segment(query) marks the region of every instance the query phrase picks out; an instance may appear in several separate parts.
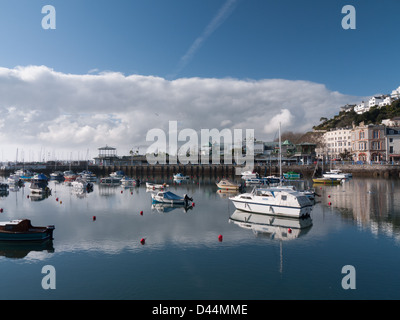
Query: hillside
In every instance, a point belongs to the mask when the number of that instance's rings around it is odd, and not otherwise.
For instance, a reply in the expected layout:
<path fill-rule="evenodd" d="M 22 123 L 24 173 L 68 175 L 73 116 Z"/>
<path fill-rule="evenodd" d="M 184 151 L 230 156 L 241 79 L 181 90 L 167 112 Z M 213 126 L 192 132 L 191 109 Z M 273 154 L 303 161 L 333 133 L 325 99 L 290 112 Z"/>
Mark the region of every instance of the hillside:
<path fill-rule="evenodd" d="M 358 114 L 354 111 L 348 112 L 341 111 L 340 113 L 331 119 L 323 118 L 320 119 L 321 123 L 313 127 L 314 130 L 328 130 L 334 128 L 347 127 L 352 126 L 352 122 L 357 126 L 360 122 L 364 122 L 366 124 L 380 124 L 382 120 L 387 119 L 391 119 L 395 117 L 400 117 L 400 100 L 395 100 L 391 105 L 379 108 L 377 107 L 372 107 L 369 111 L 362 114 Z"/>

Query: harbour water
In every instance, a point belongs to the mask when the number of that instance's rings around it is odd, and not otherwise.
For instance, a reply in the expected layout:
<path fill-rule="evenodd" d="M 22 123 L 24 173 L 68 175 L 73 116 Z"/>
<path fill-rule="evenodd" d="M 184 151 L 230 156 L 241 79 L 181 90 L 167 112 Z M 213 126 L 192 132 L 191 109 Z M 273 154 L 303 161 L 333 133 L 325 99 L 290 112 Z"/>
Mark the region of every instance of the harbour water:
<path fill-rule="evenodd" d="M 152 207 L 151 197 L 145 186 L 129 188 L 100 186 L 95 183 L 93 192 L 80 194 L 64 183 L 49 182 L 53 194 L 44 200 L 30 197 L 29 184 L 0 198 L 0 221 L 27 218 L 36 226 L 55 225 L 54 240 L 41 244 L 20 244 L 0 243 L 0 299 L 75 299 L 150 300 L 229 300 L 298 299 L 400 299 L 400 183 L 400 179 L 354 178 L 338 186 L 316 186 L 317 198 L 311 214 L 312 226 L 304 229 L 287 228 L 293 221 L 278 222 L 274 217 L 261 217 L 258 225 L 236 223 L 231 218 L 246 218 L 243 214 L 237 213 L 227 193 L 219 192 L 213 179 L 190 179 L 179 184 L 155 178 L 151 181 L 169 183 L 169 190 L 180 195 L 187 194 L 193 198 L 194 207 L 186 211 L 182 208 Z M 56 289 L 44 289 L 42 267 L 54 266 Z M 343 266 L 354 266 L 354 289 L 345 289 L 341 283 L 347 274 L 342 272 Z"/>

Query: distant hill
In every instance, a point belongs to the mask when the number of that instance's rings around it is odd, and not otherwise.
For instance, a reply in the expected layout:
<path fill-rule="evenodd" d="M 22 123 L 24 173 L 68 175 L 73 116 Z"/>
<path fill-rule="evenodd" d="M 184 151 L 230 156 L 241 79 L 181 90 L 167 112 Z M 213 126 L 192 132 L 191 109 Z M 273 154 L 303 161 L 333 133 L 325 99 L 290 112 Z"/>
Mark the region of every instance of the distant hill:
<path fill-rule="evenodd" d="M 324 118 L 324 117 L 320 119 L 321 123 L 313 127 L 314 130 L 327 130 L 335 128 L 351 127 L 353 122 L 356 126 L 363 122 L 366 124 L 380 124 L 382 120 L 386 119 L 390 119 L 400 116 L 400 100 L 395 100 L 391 105 L 382 107 L 380 108 L 376 107 L 372 107 L 369 111 L 362 114 L 358 114 L 353 111 L 348 112 L 342 111 L 336 116 L 331 119 Z"/>

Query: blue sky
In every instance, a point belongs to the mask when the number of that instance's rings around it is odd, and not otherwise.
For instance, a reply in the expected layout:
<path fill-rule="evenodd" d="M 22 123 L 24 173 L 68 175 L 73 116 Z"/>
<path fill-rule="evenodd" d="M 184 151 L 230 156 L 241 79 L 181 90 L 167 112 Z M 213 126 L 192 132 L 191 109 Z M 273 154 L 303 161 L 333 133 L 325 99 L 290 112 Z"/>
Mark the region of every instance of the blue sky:
<path fill-rule="evenodd" d="M 394 89 L 399 85 L 397 74 L 399 68 L 397 55 L 399 47 L 397 17 L 400 10 L 400 2 L 395 0 L 338 1 L 292 0 L 269 1 L 263 0 L 237 0 L 231 13 L 222 23 L 204 42 L 187 65 L 174 77 L 231 77 L 238 78 L 307 80 L 325 84 L 330 89 L 353 95 L 369 95 Z M 174 73 L 181 58 L 214 17 L 226 0 L 143 0 L 131 1 L 87 0 L 71 1 L 2 0 L 0 20 L 2 45 L 0 66 L 12 68 L 18 65 L 45 65 L 62 72 L 82 74 L 94 69 L 118 71 L 127 74 L 153 75 L 167 77 Z M 46 4 L 52 4 L 56 9 L 57 29 L 44 31 L 41 27 L 41 7 Z M 342 6 L 352 4 L 356 8 L 357 30 L 345 30 L 341 28 Z"/>
<path fill-rule="evenodd" d="M 0 4 L 0 67 L 6 69 L 5 74 L 15 71 L 15 67 L 45 66 L 49 75 L 53 72 L 63 75 L 100 75 L 106 72 L 117 72 L 127 77 L 134 75 L 144 76 L 147 81 L 153 77 L 166 81 L 167 85 L 172 85 L 173 80 L 188 79 L 235 79 L 241 84 L 257 86 L 265 80 L 291 81 L 289 86 L 281 82 L 283 87 L 288 87 L 297 81 L 304 81 L 309 84 L 321 85 L 330 97 L 339 94 L 339 98 L 324 106 L 324 115 L 331 116 L 337 112 L 341 103 L 354 102 L 364 97 L 380 93 L 389 93 L 400 85 L 399 68 L 398 15 L 400 11 L 400 2 L 396 0 L 366 0 L 360 1 L 346 0 L 273 0 L 119 0 L 115 1 L 97 0 L 45 0 L 2 0 Z M 43 112 L 32 97 L 30 106 L 9 96 L 0 100 L 0 108 L 8 117 L 12 117 L 10 106 L 17 106 L 15 110 L 24 110 L 36 105 L 38 115 Z M 292 102 L 282 100 L 283 94 L 273 100 L 274 106 L 262 100 L 253 103 L 269 105 L 268 110 L 277 110 L 271 117 L 287 114 L 283 110 L 289 110 L 294 119 L 298 118 Z M 41 28 L 42 7 L 49 4 L 56 8 L 56 30 L 45 30 Z M 356 30 L 344 30 L 340 24 L 344 16 L 341 12 L 344 5 L 353 5 L 356 9 Z M 96 106 L 92 105 L 75 114 L 81 118 L 80 126 L 88 126 L 93 129 L 97 125 L 83 121 L 82 113 L 94 115 Z M 64 87 L 53 88 L 51 92 L 40 86 L 51 99 L 54 93 L 66 91 Z M 137 111 L 142 107 L 153 108 L 144 101 L 133 107 Z M 221 119 L 221 123 L 237 124 L 234 119 Z M 12 86 L 8 76 L 3 76 L 2 83 Z M 307 121 L 300 129 L 311 128 L 311 124 Z M 53 121 L 61 116 L 62 112 L 55 115 Z M 299 101 L 311 98 L 299 96 Z M 34 78 L 38 85 L 42 78 Z M 199 101 L 198 96 L 188 101 Z M 274 88 L 273 94 L 282 89 Z M 117 112 L 110 118 L 118 118 Z M 100 84 L 91 84 L 90 89 Z M 8 141 L 4 136 L 3 146 Z M 183 101 L 170 103 L 178 105 Z M 294 126 L 294 120 L 287 124 Z M 206 114 L 202 115 L 207 124 Z M 106 82 L 112 87 L 107 77 Z M 264 128 L 263 133 L 270 132 Z"/>

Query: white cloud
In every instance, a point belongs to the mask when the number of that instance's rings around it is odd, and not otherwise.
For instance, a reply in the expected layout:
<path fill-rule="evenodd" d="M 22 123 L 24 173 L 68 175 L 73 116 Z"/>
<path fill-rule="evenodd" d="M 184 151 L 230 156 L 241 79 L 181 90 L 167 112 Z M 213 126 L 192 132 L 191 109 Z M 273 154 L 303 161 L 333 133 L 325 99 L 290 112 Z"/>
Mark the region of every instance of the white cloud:
<path fill-rule="evenodd" d="M 58 150 L 63 150 L 64 158 L 69 158 L 70 151 L 91 149 L 91 156 L 96 156 L 97 148 L 106 144 L 117 147 L 120 155 L 128 153 L 131 148 L 145 145 L 147 131 L 153 128 L 160 128 L 168 132 L 168 120 L 178 120 L 178 129 L 191 128 L 197 131 L 203 128 L 254 129 L 257 139 L 273 139 L 279 120 L 282 124 L 282 131 L 290 130 L 297 132 L 310 130 L 313 125 L 317 124 L 322 116 L 330 117 L 338 112 L 341 105 L 360 100 L 356 97 L 352 97 L 330 91 L 323 85 L 306 81 L 293 81 L 277 79 L 263 80 L 214 79 L 210 78 L 184 78 L 171 81 L 159 77 L 135 75 L 126 76 L 120 73 L 108 72 L 97 74 L 76 75 L 57 72 L 45 66 L 29 66 L 10 69 L 0 67 L 0 147 L 3 159 L 14 160 L 16 148 L 33 150 L 44 148 L 57 156 Z"/>

